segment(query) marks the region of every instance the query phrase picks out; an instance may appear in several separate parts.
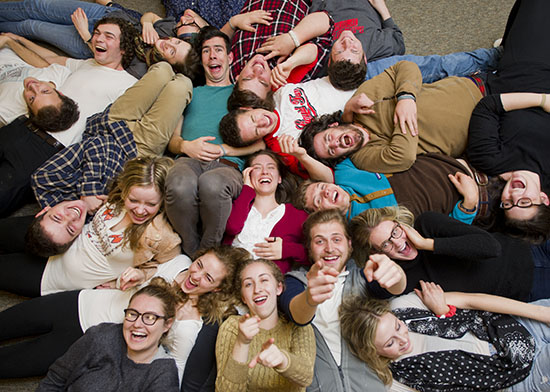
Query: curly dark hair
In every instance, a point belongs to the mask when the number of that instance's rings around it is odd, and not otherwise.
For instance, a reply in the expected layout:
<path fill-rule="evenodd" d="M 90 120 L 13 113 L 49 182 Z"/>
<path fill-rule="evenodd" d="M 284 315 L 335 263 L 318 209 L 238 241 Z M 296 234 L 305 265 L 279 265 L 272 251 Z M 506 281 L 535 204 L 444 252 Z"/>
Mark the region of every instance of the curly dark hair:
<path fill-rule="evenodd" d="M 365 80 L 367 69 L 367 65 L 364 56 L 359 64 L 353 63 L 349 60 L 335 61 L 331 61 L 328 67 L 327 72 L 331 83 L 335 88 L 347 91 L 357 89 Z"/>
<path fill-rule="evenodd" d="M 35 113 L 31 110 L 29 110 L 29 118 L 31 122 L 42 130 L 51 132 L 62 131 L 71 127 L 79 118 L 79 113 L 78 104 L 70 98 L 54 90 L 62 102 L 58 105 L 49 105 L 41 108 Z"/>
<path fill-rule="evenodd" d="M 122 54 L 122 58 L 121 63 L 123 68 L 128 68 L 135 55 L 136 49 L 136 36 L 139 36 L 139 33 L 131 23 L 121 18 L 107 16 L 95 22 L 94 28 L 94 32 L 98 26 L 106 24 L 113 24 L 118 26 L 121 32 L 120 39 L 120 50 Z"/>
<path fill-rule="evenodd" d="M 506 217 L 505 210 L 500 208 L 501 198 L 501 194 L 507 182 L 498 176 L 495 176 L 490 178 L 487 188 L 489 196 L 489 214 L 485 217 L 480 217 L 475 220 L 475 224 L 489 231 L 498 232 L 535 244 L 540 244 L 550 239 L 550 206 L 544 204 L 536 207 L 537 211 L 534 217 L 529 220 L 519 220 Z"/>
<path fill-rule="evenodd" d="M 230 111 L 244 107 L 257 108 L 262 108 L 271 111 L 275 110 L 275 103 L 273 97 L 273 92 L 271 91 L 268 93 L 265 99 L 260 98 L 259 96 L 251 91 L 245 89 L 241 90 L 237 82 L 234 87 L 229 97 L 227 102 L 228 110 Z"/>
<path fill-rule="evenodd" d="M 60 254 L 66 252 L 78 236 L 68 243 L 62 244 L 55 243 L 48 234 L 42 227 L 42 222 L 46 214 L 42 214 L 33 220 L 33 221 L 29 227 L 25 236 L 25 250 L 29 253 L 43 257 L 48 257 Z"/>
<path fill-rule="evenodd" d="M 308 124 L 304 128 L 300 135 L 298 142 L 301 147 L 305 148 L 308 155 L 329 167 L 333 168 L 340 162 L 345 159 L 348 155 L 332 158 L 321 158 L 316 155 L 314 148 L 314 137 L 321 132 L 329 128 L 330 124 L 336 123 L 340 124 L 342 112 L 338 111 L 331 114 L 326 114 L 314 119 Z"/>

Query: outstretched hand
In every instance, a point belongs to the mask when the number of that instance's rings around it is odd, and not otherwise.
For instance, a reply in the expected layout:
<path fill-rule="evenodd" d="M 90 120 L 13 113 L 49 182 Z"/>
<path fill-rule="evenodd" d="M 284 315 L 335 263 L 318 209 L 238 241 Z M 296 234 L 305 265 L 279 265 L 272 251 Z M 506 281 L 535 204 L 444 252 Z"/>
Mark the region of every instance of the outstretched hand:
<path fill-rule="evenodd" d="M 257 10 L 249 12 L 232 16 L 230 20 L 232 25 L 237 29 L 244 31 L 255 32 L 256 28 L 252 26 L 255 24 L 271 25 L 270 24 L 273 19 L 270 12 L 262 10 Z"/>
<path fill-rule="evenodd" d="M 258 316 L 252 316 L 248 313 L 240 317 L 239 324 L 239 331 L 237 336 L 237 340 L 242 344 L 248 345 L 252 341 L 253 337 L 259 333 L 260 327 L 259 325 L 261 320 Z"/>
<path fill-rule="evenodd" d="M 306 276 L 308 282 L 306 291 L 305 291 L 308 304 L 312 306 L 316 306 L 324 302 L 332 297 L 334 288 L 338 278 L 339 273 L 335 268 L 324 266 L 321 261 L 318 261 L 311 266 Z"/>
<path fill-rule="evenodd" d="M 363 271 L 368 282 L 377 281 L 381 287 L 387 289 L 391 288 L 400 282 L 404 277 L 404 272 L 400 267 L 385 254 L 372 254 L 367 261 Z"/>
<path fill-rule="evenodd" d="M 88 19 L 86 14 L 83 9 L 79 7 L 71 14 L 71 19 L 77 31 L 81 37 L 84 41 L 88 41 L 91 36 L 89 30 L 88 23 Z"/>
<path fill-rule="evenodd" d="M 254 368 L 256 364 L 260 364 L 266 367 L 273 368 L 278 368 L 285 369 L 288 365 L 288 360 L 287 356 L 283 354 L 280 350 L 274 343 L 274 338 L 271 338 L 262 344 L 262 348 L 260 352 L 251 360 L 249 364 L 249 368 Z"/>

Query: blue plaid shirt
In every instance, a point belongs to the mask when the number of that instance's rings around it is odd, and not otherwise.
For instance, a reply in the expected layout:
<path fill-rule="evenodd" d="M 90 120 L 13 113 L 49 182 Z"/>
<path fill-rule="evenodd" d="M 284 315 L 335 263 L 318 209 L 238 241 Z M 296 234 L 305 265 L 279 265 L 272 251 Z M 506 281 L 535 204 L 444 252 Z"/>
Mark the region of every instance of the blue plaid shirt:
<path fill-rule="evenodd" d="M 86 124 L 86 128 L 81 142 L 72 145 L 59 152 L 38 168 L 31 178 L 32 188 L 39 203 L 42 207 L 53 206 L 62 201 L 78 199 L 82 196 L 91 196 L 107 194 L 107 187 L 123 168 L 124 164 L 137 156 L 137 148 L 132 134 L 125 121 L 110 122 L 109 118 L 110 104 L 102 113 L 98 113 L 88 118 Z"/>

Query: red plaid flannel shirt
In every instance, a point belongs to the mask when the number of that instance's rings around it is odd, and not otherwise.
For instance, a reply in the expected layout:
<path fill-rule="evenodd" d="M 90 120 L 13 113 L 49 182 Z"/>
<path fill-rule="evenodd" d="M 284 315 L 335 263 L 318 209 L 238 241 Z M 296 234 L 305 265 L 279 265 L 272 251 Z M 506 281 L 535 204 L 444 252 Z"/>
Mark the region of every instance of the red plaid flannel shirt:
<path fill-rule="evenodd" d="M 271 36 L 273 36 L 286 33 L 295 27 L 309 12 L 310 2 L 303 0 L 248 0 L 241 11 L 243 13 L 258 10 L 270 11 L 273 19 L 270 25 L 257 24 L 255 33 L 238 30 L 233 37 L 232 42 L 232 51 L 234 58 L 231 68 L 231 72 L 233 80 L 237 77 L 248 60 L 256 54 L 255 50 L 260 47 L 265 40 Z M 317 45 L 318 50 L 316 63 L 308 73 L 304 76 L 303 81 L 310 80 L 320 71 L 330 52 L 332 41 L 332 33 L 334 24 L 332 19 L 329 14 L 331 26 L 327 32 L 321 36 L 309 41 Z M 276 65 L 277 58 L 269 60 L 272 68 Z"/>

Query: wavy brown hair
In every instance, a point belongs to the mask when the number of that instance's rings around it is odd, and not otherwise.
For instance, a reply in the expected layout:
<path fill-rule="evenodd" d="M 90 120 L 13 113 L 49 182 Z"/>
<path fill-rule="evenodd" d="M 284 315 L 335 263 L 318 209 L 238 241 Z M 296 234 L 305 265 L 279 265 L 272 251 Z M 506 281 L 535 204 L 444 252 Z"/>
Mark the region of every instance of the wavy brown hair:
<path fill-rule="evenodd" d="M 208 323 L 221 322 L 231 314 L 236 313 L 234 305 L 238 303 L 235 297 L 235 288 L 234 284 L 236 273 L 238 266 L 251 258 L 249 252 L 241 248 L 235 248 L 228 246 L 217 246 L 197 251 L 195 256 L 195 260 L 209 253 L 213 254 L 224 266 L 226 273 L 219 286 L 217 291 L 213 291 L 200 295 L 196 306 L 203 319 Z M 181 301 L 184 302 L 190 298 L 180 290 Z M 175 282 L 174 285 L 179 285 Z"/>

